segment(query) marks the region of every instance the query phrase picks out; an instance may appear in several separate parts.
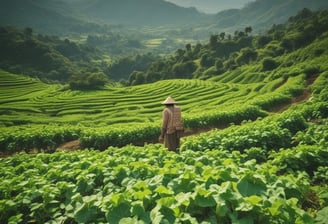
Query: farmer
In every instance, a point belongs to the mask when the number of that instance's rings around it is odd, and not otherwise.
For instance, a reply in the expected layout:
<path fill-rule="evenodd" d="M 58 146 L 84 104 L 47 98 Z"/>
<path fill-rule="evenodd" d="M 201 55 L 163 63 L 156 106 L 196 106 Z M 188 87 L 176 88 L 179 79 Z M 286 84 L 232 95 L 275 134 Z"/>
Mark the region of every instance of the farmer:
<path fill-rule="evenodd" d="M 167 98 L 162 104 L 166 106 L 163 111 L 162 114 L 162 122 L 161 135 L 159 136 L 159 140 L 160 142 L 164 141 L 164 144 L 166 148 L 171 151 L 175 151 L 179 149 L 180 145 L 180 141 L 181 133 L 182 135 L 184 129 L 182 121 L 181 113 L 181 109 L 175 105 L 178 103 L 171 97 L 167 97 Z"/>

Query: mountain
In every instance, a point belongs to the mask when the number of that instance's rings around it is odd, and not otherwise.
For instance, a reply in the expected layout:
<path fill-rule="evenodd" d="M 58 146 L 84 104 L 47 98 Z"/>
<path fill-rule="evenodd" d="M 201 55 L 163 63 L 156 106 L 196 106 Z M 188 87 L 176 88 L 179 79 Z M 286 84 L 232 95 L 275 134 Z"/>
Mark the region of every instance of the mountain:
<path fill-rule="evenodd" d="M 195 23 L 209 17 L 204 14 L 199 12 L 194 8 L 187 8 L 181 7 L 163 0 L 96 0 L 92 1 L 84 0 L 2 0 L 0 11 L 0 25 L 6 26 L 8 25 L 22 28 L 29 27 L 46 32 L 54 32 L 58 33 L 63 32 L 78 31 L 90 29 L 99 29 L 99 27 L 105 24 L 144 25 L 177 25 Z"/>
<path fill-rule="evenodd" d="M 220 12 L 216 15 L 216 19 L 215 25 L 211 28 L 217 28 L 232 32 L 236 30 L 244 29 L 247 26 L 251 26 L 257 30 L 257 31 L 266 30 L 274 24 L 278 24 L 286 22 L 290 16 L 292 16 L 296 14 L 304 8 L 307 8 L 311 10 L 316 10 L 321 9 L 328 8 L 328 1 L 326 0 L 279 0 L 271 1 L 273 0 L 256 0 L 256 1 L 249 3 L 241 9 L 235 9 L 227 10 Z"/>
<path fill-rule="evenodd" d="M 86 0 L 79 1 L 74 1 L 74 5 L 79 8 L 81 13 L 91 18 L 111 23 L 131 25 L 177 25 L 197 23 L 208 17 L 198 11 L 194 8 L 186 8 L 178 6 L 172 3 L 161 0 L 96 0 L 91 2 Z"/>
<path fill-rule="evenodd" d="M 62 1 L 58 0 L 46 0 L 48 1 L 40 0 L 2 0 L 0 10 L 0 25 L 6 25 L 14 26 L 22 28 L 29 27 L 46 32 L 60 31 L 72 29 L 72 26 L 78 26 L 82 21 L 72 12 L 74 11 L 69 5 Z"/>
<path fill-rule="evenodd" d="M 247 3 L 253 1 L 251 0 L 235 0 L 231 1 L 221 0 L 165 0 L 171 2 L 180 6 L 187 7 L 196 7 L 199 11 L 212 14 L 217 13 L 224 10 L 231 9 L 239 9 L 245 6 L 246 4 Z"/>
<path fill-rule="evenodd" d="M 102 33 L 110 31 L 109 27 L 113 27 L 119 25 L 142 26 L 152 26 L 152 31 L 156 32 L 158 27 L 168 26 L 185 27 L 188 25 L 193 28 L 192 33 L 181 32 L 179 37 L 192 38 L 192 36 L 202 36 L 215 32 L 232 32 L 251 26 L 255 32 L 266 30 L 274 24 L 282 23 L 295 14 L 304 8 L 308 8 L 312 10 L 328 8 L 328 0 L 278 0 L 274 1 L 268 0 L 258 0 L 248 3 L 241 10 L 242 2 L 246 3 L 248 0 L 227 1 L 217 0 L 206 0 L 202 1 L 192 0 L 95 0 L 91 1 L 87 0 L 2 0 L 0 10 L 0 25 L 4 26 L 9 25 L 21 28 L 30 27 L 38 31 L 63 35 L 70 33 L 85 33 L 89 34 L 93 32 Z M 202 6 L 207 7 L 232 7 L 237 8 L 222 11 L 216 14 L 210 15 L 199 12 L 195 7 L 191 8 L 187 8 L 176 5 L 177 4 L 188 6 L 192 4 L 198 7 Z"/>

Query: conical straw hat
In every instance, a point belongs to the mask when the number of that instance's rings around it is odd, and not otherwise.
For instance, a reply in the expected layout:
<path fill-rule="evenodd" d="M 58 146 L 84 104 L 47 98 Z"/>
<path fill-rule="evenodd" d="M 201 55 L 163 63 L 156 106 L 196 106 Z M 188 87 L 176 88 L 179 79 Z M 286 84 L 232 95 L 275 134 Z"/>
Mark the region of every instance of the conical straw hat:
<path fill-rule="evenodd" d="M 170 97 L 167 97 L 165 101 L 164 101 L 161 103 L 165 105 L 168 104 L 177 104 L 177 103 L 173 98 L 169 96 Z"/>

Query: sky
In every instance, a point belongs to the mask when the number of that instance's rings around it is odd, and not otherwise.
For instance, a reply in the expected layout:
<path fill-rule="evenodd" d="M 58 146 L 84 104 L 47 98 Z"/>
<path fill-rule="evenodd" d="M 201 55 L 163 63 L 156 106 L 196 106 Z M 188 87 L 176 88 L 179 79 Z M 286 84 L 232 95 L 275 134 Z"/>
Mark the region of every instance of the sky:
<path fill-rule="evenodd" d="M 246 5 L 249 2 L 256 1 L 254 0 L 166 0 L 166 1 L 174 3 L 180 6 L 187 7 L 196 7 L 199 11 L 212 14 L 223 10 L 235 8 L 233 9 L 239 9 Z"/>

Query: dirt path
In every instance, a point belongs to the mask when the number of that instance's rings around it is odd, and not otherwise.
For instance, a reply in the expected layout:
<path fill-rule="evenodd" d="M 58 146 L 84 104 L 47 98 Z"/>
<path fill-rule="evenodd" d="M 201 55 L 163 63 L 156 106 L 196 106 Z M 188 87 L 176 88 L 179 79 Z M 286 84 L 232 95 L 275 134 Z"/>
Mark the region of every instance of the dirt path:
<path fill-rule="evenodd" d="M 270 110 L 269 112 L 278 113 L 280 113 L 286 110 L 293 105 L 309 100 L 311 96 L 311 92 L 310 87 L 315 81 L 319 76 L 320 75 L 312 75 L 311 77 L 306 80 L 306 85 L 304 91 L 300 95 L 291 98 L 291 102 L 278 106 Z"/>
<path fill-rule="evenodd" d="M 81 149 L 80 144 L 80 140 L 72 140 L 74 141 L 67 142 L 57 147 L 58 150 L 61 150 L 72 151 Z"/>

